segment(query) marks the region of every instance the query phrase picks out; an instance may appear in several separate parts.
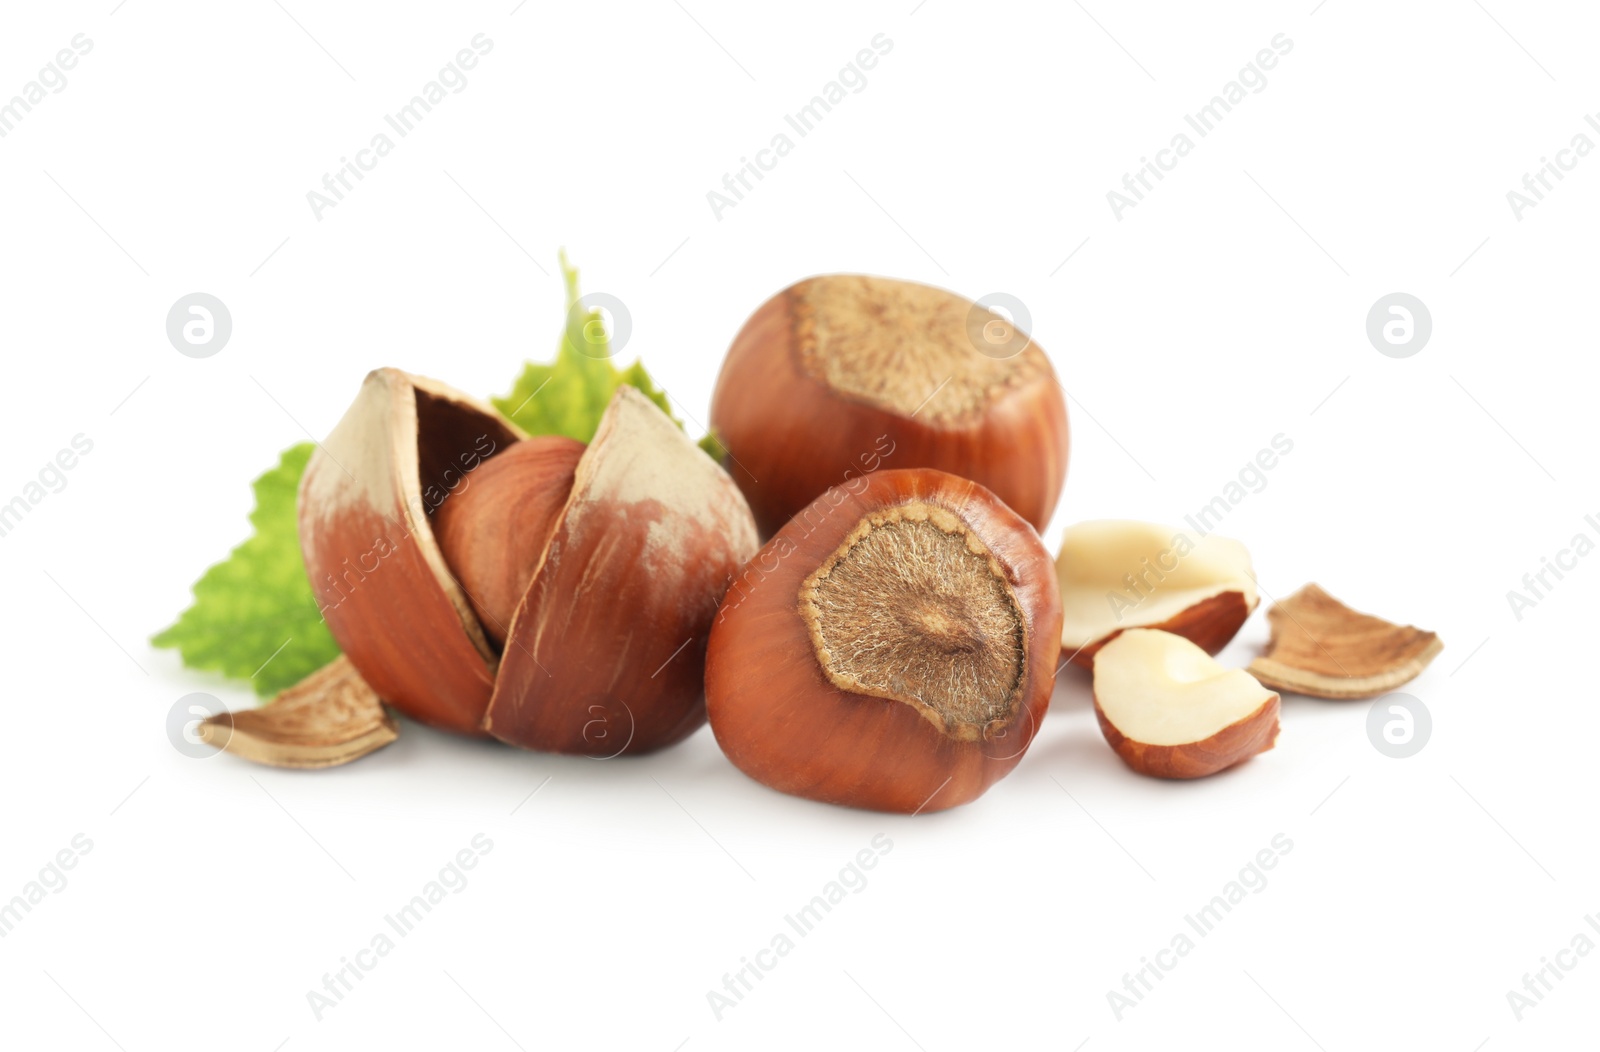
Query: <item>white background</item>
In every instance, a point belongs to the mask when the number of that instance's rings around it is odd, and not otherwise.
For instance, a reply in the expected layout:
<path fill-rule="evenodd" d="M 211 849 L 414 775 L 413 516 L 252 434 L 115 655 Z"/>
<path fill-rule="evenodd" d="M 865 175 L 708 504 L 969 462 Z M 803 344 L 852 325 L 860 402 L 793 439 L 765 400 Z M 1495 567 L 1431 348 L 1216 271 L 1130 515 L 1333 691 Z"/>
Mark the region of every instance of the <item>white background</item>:
<path fill-rule="evenodd" d="M 1518 1023 L 1505 997 L 1600 911 L 1593 812 L 1594 630 L 1600 559 L 1585 560 L 1518 621 L 1505 596 L 1600 513 L 1592 465 L 1594 252 L 1600 160 L 1587 158 L 1519 221 L 1505 196 L 1600 110 L 1593 14 L 1582 5 L 1449 2 L 1195 5 L 878 3 L 358 4 L 100 2 L 13 6 L 0 33 L 0 97 L 15 92 L 80 31 L 94 49 L 0 144 L 0 307 L 6 369 L 0 500 L 10 500 L 79 432 L 95 449 L 0 546 L 6 664 L 0 899 L 14 895 L 79 832 L 94 842 L 70 879 L 0 942 L 5 1044 L 96 1049 L 438 1047 L 1128 1049 L 1157 1047 L 1543 1049 L 1593 1044 L 1600 954 L 1589 956 Z M 1066 493 L 1046 541 L 1083 517 L 1179 520 L 1211 499 L 1279 432 L 1295 446 L 1221 531 L 1247 541 L 1269 595 L 1315 580 L 1355 606 L 1439 631 L 1447 650 L 1409 690 L 1433 712 L 1433 738 L 1416 758 L 1392 761 L 1368 744 L 1365 705 L 1286 697 L 1278 749 L 1221 777 L 1175 785 L 1132 775 L 1103 744 L 1078 672 L 1063 672 L 1048 723 L 1015 773 L 970 807 L 907 820 L 775 795 L 731 768 L 706 730 L 668 753 L 610 764 L 526 754 L 404 725 L 398 743 L 345 769 L 297 774 L 176 752 L 163 729 L 174 700 L 199 689 L 242 707 L 252 696 L 145 643 L 187 604 L 189 582 L 246 535 L 250 480 L 290 444 L 327 433 L 371 367 L 396 364 L 486 395 L 506 390 L 524 358 L 550 355 L 561 323 L 558 246 L 633 314 L 629 347 L 702 424 L 720 355 L 747 314 L 779 287 L 818 271 L 879 273 L 1023 299 L 1070 395 L 1074 445 Z M 471 878 L 319 1023 L 305 997 L 480 831 L 495 844 Z M 479 32 L 494 50 L 342 203 L 315 220 L 305 196 Z M 894 848 L 854 893 L 719 1023 L 705 998 L 878 833 Z M 880 32 L 894 50 L 738 207 L 716 219 L 705 197 Z M 1294 48 L 1145 201 L 1116 220 L 1105 197 L 1280 32 Z M 1119 1023 L 1105 999 L 1280 832 L 1294 847 L 1245 902 Z M 231 307 L 234 336 L 215 358 L 186 359 L 165 338 L 167 308 L 198 290 Z M 1434 335 L 1414 358 L 1380 356 L 1363 331 L 1369 306 L 1400 290 L 1431 308 Z M 1267 640 L 1259 611 L 1221 658 L 1243 665 Z"/>

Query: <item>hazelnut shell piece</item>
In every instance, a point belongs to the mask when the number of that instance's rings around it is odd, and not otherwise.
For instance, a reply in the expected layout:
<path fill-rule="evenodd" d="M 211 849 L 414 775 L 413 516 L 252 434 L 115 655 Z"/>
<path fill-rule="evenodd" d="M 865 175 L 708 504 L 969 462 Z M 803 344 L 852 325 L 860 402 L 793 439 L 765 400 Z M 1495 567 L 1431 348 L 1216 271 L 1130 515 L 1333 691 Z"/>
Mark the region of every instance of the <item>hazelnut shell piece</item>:
<path fill-rule="evenodd" d="M 1444 644 L 1434 632 L 1399 625 L 1349 608 L 1313 583 L 1271 606 L 1267 613 L 1271 634 L 1268 651 L 1251 662 L 1247 670 L 1266 686 L 1311 696 L 1338 700 L 1371 698 L 1393 690 L 1418 676 L 1443 649 Z"/>
<path fill-rule="evenodd" d="M 704 656 L 711 625 L 728 582 L 760 544 L 748 506 L 732 479 L 647 398 L 626 384 L 618 388 L 576 470 L 574 485 L 538 568 L 512 620 L 498 679 L 482 726 L 496 738 L 526 748 L 603 757 L 652 751 L 679 741 L 705 722 Z"/>
<path fill-rule="evenodd" d="M 255 763 L 284 768 L 312 769 L 343 765 L 387 745 L 399 736 L 396 722 L 347 658 L 339 657 L 258 709 L 218 714 L 202 722 L 198 732 L 203 741 Z"/>
<path fill-rule="evenodd" d="M 879 471 L 823 493 L 769 541 L 730 587 L 712 632 L 706 667 L 707 707 L 719 745 L 737 767 L 756 781 L 783 792 L 828 803 L 901 813 L 944 810 L 974 800 L 1015 767 L 1031 742 L 1048 708 L 1059 652 L 1061 609 L 1051 558 L 1032 527 L 983 486 L 933 469 Z M 823 670 L 798 598 L 809 576 L 834 554 L 865 518 L 914 501 L 950 511 L 982 544 L 1001 568 L 1022 620 L 1022 673 L 1016 710 L 1006 723 L 967 741 L 942 730 L 916 706 L 888 697 L 840 689 Z"/>
<path fill-rule="evenodd" d="M 481 736 L 481 721 L 493 688 L 497 658 L 468 600 L 449 569 L 433 533 L 428 514 L 477 464 L 526 436 L 486 404 L 437 381 L 385 367 L 369 373 L 349 410 L 311 457 L 299 493 L 300 540 L 313 591 L 331 631 L 349 661 L 377 694 L 417 721 L 460 733 Z"/>
<path fill-rule="evenodd" d="M 825 284 L 869 282 L 881 287 L 913 289 L 922 295 L 955 298 L 953 294 L 910 283 L 850 275 L 828 275 L 804 280 L 776 294 L 753 313 L 733 341 L 714 389 L 710 419 L 712 430 L 729 451 L 727 467 L 745 493 L 763 536 L 770 536 L 823 491 L 878 469 L 934 468 L 982 483 L 1038 530 L 1044 530 L 1060 497 L 1067 468 L 1069 433 L 1065 400 L 1048 360 L 1035 345 L 1016 352 L 1017 362 L 1027 361 L 1036 372 L 1028 382 L 997 393 L 980 412 L 957 419 L 939 419 L 935 412 L 908 404 L 898 411 L 837 389 L 807 368 L 801 359 L 806 295 Z M 881 340 L 909 339 L 903 332 L 886 327 Z M 964 332 L 943 334 L 949 342 L 968 340 Z M 984 353 L 967 343 L 964 348 L 976 359 Z M 937 394 L 936 380 L 928 384 L 930 398 Z"/>

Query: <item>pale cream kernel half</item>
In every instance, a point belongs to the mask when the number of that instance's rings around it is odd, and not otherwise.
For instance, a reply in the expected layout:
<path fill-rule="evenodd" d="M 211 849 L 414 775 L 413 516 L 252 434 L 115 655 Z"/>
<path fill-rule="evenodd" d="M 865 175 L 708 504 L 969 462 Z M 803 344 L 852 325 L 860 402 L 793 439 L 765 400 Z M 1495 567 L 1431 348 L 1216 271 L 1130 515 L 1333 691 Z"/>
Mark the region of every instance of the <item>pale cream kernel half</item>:
<path fill-rule="evenodd" d="M 1066 530 L 1056 564 L 1063 604 L 1063 648 L 1072 650 L 1094 643 L 1117 631 L 1163 623 L 1203 601 L 1228 591 L 1240 592 L 1248 610 L 1256 607 L 1258 596 L 1248 551 L 1236 540 L 1209 534 L 1196 539 L 1192 533 L 1154 523 L 1118 520 L 1096 520 L 1075 524 Z"/>
<path fill-rule="evenodd" d="M 1225 668 L 1189 640 L 1160 630 L 1138 629 L 1121 634 L 1100 650 L 1094 665 L 1094 698 L 1107 719 L 1128 740 L 1154 746 L 1176 746 L 1202 741 L 1254 714 L 1275 695 L 1244 670 Z"/>

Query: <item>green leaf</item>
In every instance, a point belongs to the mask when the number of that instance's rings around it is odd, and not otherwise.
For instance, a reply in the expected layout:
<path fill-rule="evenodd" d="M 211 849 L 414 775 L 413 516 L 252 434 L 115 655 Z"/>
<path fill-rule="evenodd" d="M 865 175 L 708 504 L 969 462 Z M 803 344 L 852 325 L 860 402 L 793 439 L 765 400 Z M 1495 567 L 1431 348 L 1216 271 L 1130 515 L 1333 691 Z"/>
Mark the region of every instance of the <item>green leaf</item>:
<path fill-rule="evenodd" d="M 626 384 L 636 387 L 682 428 L 682 422 L 673 413 L 668 398 L 638 361 L 620 371 L 611 362 L 609 341 L 599 309 L 579 306 L 578 271 L 569 264 L 563 252 L 561 259 L 567 294 L 566 323 L 554 363 L 527 363 L 508 395 L 491 399 L 497 409 L 531 435 L 558 434 L 584 442 L 592 439 L 602 415 L 618 386 Z"/>
<path fill-rule="evenodd" d="M 728 451 L 714 427 L 696 443 L 704 452 L 720 465 L 726 466 Z"/>
<path fill-rule="evenodd" d="M 296 500 L 299 483 L 314 445 L 306 442 L 284 451 L 279 464 L 254 481 L 256 505 L 250 517 L 256 533 L 230 553 L 227 559 L 211 567 L 193 587 L 195 601 L 173 625 L 151 639 L 154 646 L 178 649 L 187 667 L 219 671 L 226 676 L 250 681 L 257 694 L 267 697 L 294 684 L 338 656 L 340 652 L 319 612 L 305 568 L 297 534 Z"/>

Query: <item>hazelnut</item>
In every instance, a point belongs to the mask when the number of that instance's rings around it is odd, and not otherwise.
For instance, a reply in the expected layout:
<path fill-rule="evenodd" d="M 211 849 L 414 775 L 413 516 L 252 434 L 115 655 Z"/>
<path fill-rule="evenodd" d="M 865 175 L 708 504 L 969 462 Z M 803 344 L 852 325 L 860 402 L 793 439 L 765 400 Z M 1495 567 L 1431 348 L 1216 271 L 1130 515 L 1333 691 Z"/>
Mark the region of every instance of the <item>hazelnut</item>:
<path fill-rule="evenodd" d="M 490 735 L 525 748 L 593 755 L 648 751 L 679 741 L 704 722 L 702 659 L 709 629 L 727 582 L 758 546 L 754 523 L 733 481 L 651 402 L 630 386 L 619 387 L 588 447 L 565 439 L 527 439 L 489 406 L 436 382 L 387 368 L 370 374 L 353 406 L 308 464 L 300 500 L 301 540 L 314 591 L 337 643 L 376 694 L 415 719 L 461 733 Z"/>
<path fill-rule="evenodd" d="M 729 452 L 728 466 L 749 501 L 763 535 L 770 535 L 824 490 L 879 468 L 934 468 L 980 482 L 1041 532 L 1047 524 L 1064 485 L 1068 451 L 1068 423 L 1063 393 L 1045 353 L 1007 319 L 954 293 L 914 283 L 859 275 L 830 275 L 806 279 L 774 295 L 753 314 L 732 342 L 713 395 L 710 426 Z"/>
<path fill-rule="evenodd" d="M 1049 554 L 1030 525 L 981 485 L 933 469 L 885 470 L 827 490 L 775 535 L 732 583 L 712 629 L 706 669 L 707 710 L 718 742 L 735 765 L 759 782 L 784 792 L 832 803 L 897 812 L 945 809 L 973 800 L 1020 762 L 1048 706 L 1059 650 L 1061 607 Z"/>

